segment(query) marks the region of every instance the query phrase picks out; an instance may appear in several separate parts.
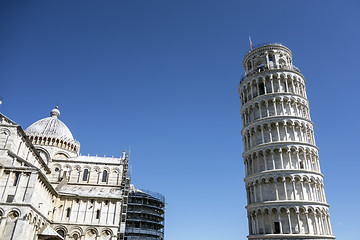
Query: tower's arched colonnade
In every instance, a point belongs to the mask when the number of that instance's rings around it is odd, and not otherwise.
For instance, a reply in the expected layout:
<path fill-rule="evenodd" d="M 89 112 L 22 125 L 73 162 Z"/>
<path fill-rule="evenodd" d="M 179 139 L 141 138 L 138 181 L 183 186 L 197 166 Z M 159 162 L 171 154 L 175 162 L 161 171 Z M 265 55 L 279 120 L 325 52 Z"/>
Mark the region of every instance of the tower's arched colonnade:
<path fill-rule="evenodd" d="M 292 53 L 288 48 L 280 44 L 266 44 L 255 49 L 246 54 L 243 63 L 246 72 L 241 80 L 239 88 L 240 99 L 242 106 L 240 111 L 243 125 L 242 131 L 244 150 L 243 156 L 244 160 L 246 177 L 244 178 L 247 194 L 247 207 L 249 227 L 249 239 L 333 239 L 329 215 L 329 206 L 326 202 L 323 179 L 320 168 L 318 150 L 316 146 L 314 135 L 314 126 L 310 117 L 309 104 L 306 94 L 305 80 L 299 69 L 292 65 Z"/>

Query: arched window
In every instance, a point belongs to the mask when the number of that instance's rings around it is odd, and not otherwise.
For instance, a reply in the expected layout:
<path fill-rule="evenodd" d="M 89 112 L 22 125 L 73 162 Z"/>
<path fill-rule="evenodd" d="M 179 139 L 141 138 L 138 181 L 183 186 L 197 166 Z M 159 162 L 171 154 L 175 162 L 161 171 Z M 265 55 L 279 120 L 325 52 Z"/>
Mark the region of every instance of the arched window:
<path fill-rule="evenodd" d="M 280 68 L 286 67 L 286 61 L 284 59 L 280 59 L 279 62 Z"/>
<path fill-rule="evenodd" d="M 74 233 L 72 236 L 72 239 L 76 240 L 80 239 L 80 237 L 78 233 Z"/>
<path fill-rule="evenodd" d="M 106 169 L 105 171 L 104 169 L 102 177 L 102 182 L 107 182 L 108 177 L 108 173 Z"/>
<path fill-rule="evenodd" d="M 96 234 L 97 235 L 96 231 L 93 229 L 89 229 L 86 234 L 85 237 L 85 239 L 95 239 L 97 238 Z M 101 239 L 103 239 L 102 237 Z"/>
<path fill-rule="evenodd" d="M 57 233 L 61 236 L 64 237 L 65 235 L 65 234 L 64 230 L 60 230 L 62 229 L 58 230 L 57 229 Z"/>
<path fill-rule="evenodd" d="M 102 238 L 105 239 L 110 239 L 111 237 L 111 232 L 108 230 L 106 230 L 102 232 Z"/>
<path fill-rule="evenodd" d="M 19 215 L 18 212 L 13 211 L 11 212 L 10 212 L 6 220 L 5 228 L 3 228 L 3 236 L 12 236 L 15 230 L 16 225 L 18 220 Z"/>
<path fill-rule="evenodd" d="M 85 169 L 83 175 L 83 181 L 87 181 L 88 180 L 89 170 L 87 169 Z"/>

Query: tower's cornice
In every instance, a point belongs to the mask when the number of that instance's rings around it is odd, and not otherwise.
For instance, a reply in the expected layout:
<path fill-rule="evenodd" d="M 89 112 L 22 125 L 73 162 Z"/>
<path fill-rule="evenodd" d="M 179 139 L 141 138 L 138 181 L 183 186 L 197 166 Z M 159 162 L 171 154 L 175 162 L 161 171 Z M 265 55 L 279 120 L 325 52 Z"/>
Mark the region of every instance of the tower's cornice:
<path fill-rule="evenodd" d="M 255 180 L 262 177 L 266 178 L 272 176 L 276 175 L 280 175 L 284 177 L 288 176 L 299 175 L 305 175 L 309 176 L 310 175 L 314 175 L 324 178 L 324 176 L 322 173 L 311 170 L 297 169 L 271 169 L 273 170 L 268 170 L 253 174 L 251 174 L 247 176 L 244 178 L 244 182 L 247 183 L 251 181 Z"/>
<path fill-rule="evenodd" d="M 276 201 L 265 201 L 261 203 L 256 203 L 247 205 L 245 208 L 248 210 L 250 210 L 258 208 L 267 208 L 271 207 L 276 208 L 289 207 L 300 207 L 307 206 L 307 207 L 316 205 L 317 206 L 323 206 L 328 208 L 330 205 L 326 203 L 322 202 L 315 201 L 301 200 L 278 200 Z"/>
<path fill-rule="evenodd" d="M 243 74 L 241 78 L 240 77 L 240 81 L 239 90 L 243 83 L 248 81 L 246 81 L 246 80 L 251 77 L 252 78 L 256 78 L 262 75 L 266 74 L 270 75 L 275 74 L 279 75 L 284 74 L 286 74 L 286 72 L 289 72 L 297 74 L 301 76 L 305 83 L 305 78 L 300 71 L 296 66 L 292 65 L 292 67 L 283 67 L 279 68 L 273 67 L 269 68 L 265 67 L 261 72 L 253 71 L 252 72 Z"/>
<path fill-rule="evenodd" d="M 254 46 L 254 49 L 251 50 L 246 53 L 244 57 L 243 63 L 244 69 L 245 67 L 245 62 L 251 57 L 265 51 L 280 50 L 280 49 L 285 51 L 289 53 L 292 58 L 292 54 L 291 50 L 282 44 L 280 43 L 271 43 L 267 42 L 269 43 L 264 43 Z"/>
<path fill-rule="evenodd" d="M 292 121 L 301 120 L 306 122 L 312 125 L 313 129 L 314 127 L 314 123 L 310 120 L 306 118 L 302 117 L 295 116 L 281 115 L 283 116 L 270 117 L 266 117 L 259 119 L 256 120 L 247 125 L 241 131 L 242 136 L 244 132 L 253 127 L 257 125 L 262 122 L 266 122 L 270 120 L 273 120 L 273 122 L 278 121 L 276 122 L 285 121 Z"/>
<path fill-rule="evenodd" d="M 309 101 L 301 95 L 287 92 L 288 93 L 281 93 L 277 92 L 275 93 L 271 93 L 264 95 L 257 96 L 251 99 L 241 106 L 241 114 L 243 110 L 244 109 L 250 105 L 251 105 L 258 102 L 267 100 L 271 98 L 277 98 L 275 97 L 284 98 L 288 98 L 295 97 L 299 98 L 307 103 L 308 108 L 309 106 Z"/>
<path fill-rule="evenodd" d="M 303 145 L 308 147 L 312 147 L 318 150 L 319 152 L 319 148 L 316 145 L 308 143 L 303 142 L 287 141 L 275 141 L 277 142 L 272 142 L 260 144 L 254 147 L 252 147 L 246 150 L 242 155 L 244 158 L 250 152 L 263 149 L 264 148 L 268 148 L 266 147 L 272 146 L 275 148 L 284 148 L 296 145 Z"/>

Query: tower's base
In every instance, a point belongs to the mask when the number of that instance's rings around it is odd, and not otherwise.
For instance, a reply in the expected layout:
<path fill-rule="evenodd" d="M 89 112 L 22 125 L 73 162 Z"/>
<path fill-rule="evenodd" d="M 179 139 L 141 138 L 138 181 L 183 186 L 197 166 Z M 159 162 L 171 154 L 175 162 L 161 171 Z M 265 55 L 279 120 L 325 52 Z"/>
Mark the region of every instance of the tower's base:
<path fill-rule="evenodd" d="M 259 235 L 251 235 L 247 236 L 248 239 L 265 240 L 304 240 L 302 239 L 311 240 L 324 240 L 335 239 L 335 236 L 323 235 L 318 235 L 300 234 L 263 234 Z"/>

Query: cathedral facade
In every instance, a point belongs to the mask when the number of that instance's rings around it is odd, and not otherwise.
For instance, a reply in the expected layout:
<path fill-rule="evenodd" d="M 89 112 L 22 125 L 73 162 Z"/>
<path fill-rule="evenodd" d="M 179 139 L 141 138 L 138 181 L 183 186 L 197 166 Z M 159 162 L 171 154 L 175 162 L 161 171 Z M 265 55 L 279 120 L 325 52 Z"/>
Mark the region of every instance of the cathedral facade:
<path fill-rule="evenodd" d="M 60 112 L 57 108 L 52 110 L 49 117 L 39 120 L 24 130 L 17 123 L 0 113 L 0 239 L 29 240 L 39 239 L 68 240 L 102 239 L 106 240 L 125 239 L 126 218 L 130 183 L 128 172 L 129 158 L 125 150 L 120 158 L 110 157 L 84 156 L 80 155 L 80 143 L 75 140 L 66 125 L 59 118 Z"/>

